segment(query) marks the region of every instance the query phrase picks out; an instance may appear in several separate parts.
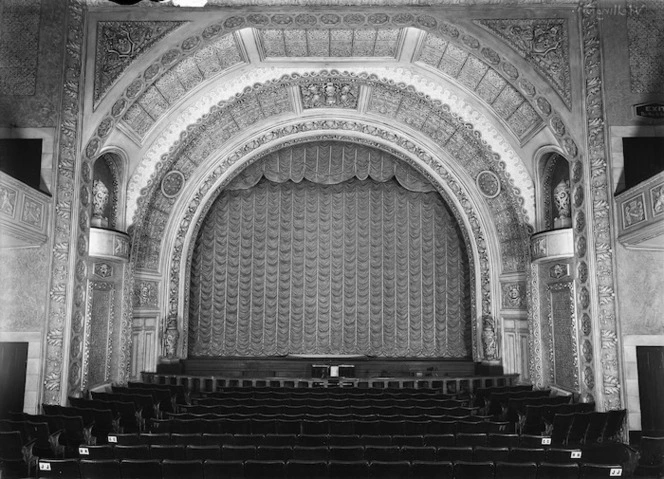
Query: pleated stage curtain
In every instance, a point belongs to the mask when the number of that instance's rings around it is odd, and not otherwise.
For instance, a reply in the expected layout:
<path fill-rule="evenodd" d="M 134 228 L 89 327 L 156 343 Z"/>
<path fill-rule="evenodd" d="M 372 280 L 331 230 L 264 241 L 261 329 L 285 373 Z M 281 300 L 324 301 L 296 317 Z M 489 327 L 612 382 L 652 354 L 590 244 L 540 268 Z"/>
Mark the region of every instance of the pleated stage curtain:
<path fill-rule="evenodd" d="M 337 184 L 321 184 L 308 181 L 276 183 L 264 178 L 247 189 L 226 189 L 215 202 L 201 228 L 192 259 L 188 336 L 190 357 L 263 356 L 298 354 L 355 354 L 383 357 L 423 357 L 468 358 L 471 354 L 469 265 L 457 226 L 438 193 L 409 191 L 393 179 L 381 182 L 355 177 Z"/>

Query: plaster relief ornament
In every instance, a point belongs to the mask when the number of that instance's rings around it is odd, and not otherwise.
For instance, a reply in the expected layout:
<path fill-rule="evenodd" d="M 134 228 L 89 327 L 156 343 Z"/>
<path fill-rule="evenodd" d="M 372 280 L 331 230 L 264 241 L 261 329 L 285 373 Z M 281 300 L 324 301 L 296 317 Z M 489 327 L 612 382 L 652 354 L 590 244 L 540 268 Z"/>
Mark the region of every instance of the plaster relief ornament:
<path fill-rule="evenodd" d="M 498 177 L 493 172 L 489 171 L 481 171 L 476 178 L 476 182 L 482 194 L 488 198 L 495 198 L 500 193 L 501 189 L 500 181 Z"/>
<path fill-rule="evenodd" d="M 570 184 L 568 180 L 561 180 L 554 189 L 553 194 L 553 198 L 558 215 L 554 220 L 554 229 L 571 227 L 572 222 L 571 217 L 570 194 Z"/>
<path fill-rule="evenodd" d="M 327 83 L 318 83 L 306 85 L 302 85 L 300 88 L 302 96 L 303 107 L 306 109 L 317 108 L 356 108 L 359 89 L 357 85 L 345 83 L 325 82 Z"/>
<path fill-rule="evenodd" d="M 168 323 L 164 338 L 164 350 L 166 357 L 170 358 L 174 358 L 176 355 L 176 348 L 179 337 L 179 333 L 177 327 L 177 319 L 170 319 Z"/>
<path fill-rule="evenodd" d="M 91 225 L 95 227 L 100 227 L 104 228 L 108 227 L 108 218 L 103 216 L 104 210 L 109 202 L 109 191 L 105 184 L 100 180 L 94 180 L 93 187 L 93 215 L 91 221 Z"/>
<path fill-rule="evenodd" d="M 653 215 L 657 215 L 663 213 L 664 213 L 664 184 L 663 184 L 656 187 L 651 190 L 651 197 L 652 203 Z"/>
<path fill-rule="evenodd" d="M 482 343 L 484 359 L 491 361 L 499 359 L 498 354 L 497 343 L 495 329 L 495 323 L 493 319 L 490 315 L 483 316 L 482 339 Z"/>
<path fill-rule="evenodd" d="M 643 198 L 639 196 L 627 202 L 623 203 L 623 216 L 624 228 L 629 227 L 641 222 L 645 220 L 645 211 L 643 205 Z"/>
<path fill-rule="evenodd" d="M 0 187 L 0 212 L 9 216 L 13 216 L 15 207 L 16 199 L 16 192 L 7 188 Z"/>

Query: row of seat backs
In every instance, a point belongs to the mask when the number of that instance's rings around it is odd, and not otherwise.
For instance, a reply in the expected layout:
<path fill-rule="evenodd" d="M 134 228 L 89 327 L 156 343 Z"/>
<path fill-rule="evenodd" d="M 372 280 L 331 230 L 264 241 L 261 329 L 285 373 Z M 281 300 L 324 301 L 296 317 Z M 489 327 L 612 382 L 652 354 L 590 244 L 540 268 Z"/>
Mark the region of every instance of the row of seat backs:
<path fill-rule="evenodd" d="M 336 414 L 340 415 L 351 414 L 366 415 L 377 414 L 392 415 L 396 414 L 405 415 L 449 415 L 458 416 L 473 415 L 479 413 L 479 408 L 462 406 L 444 407 L 398 406 L 370 405 L 356 406 L 339 406 L 329 405 L 325 406 L 315 405 L 301 405 L 297 406 L 289 405 L 278 406 L 270 405 L 255 406 L 238 404 L 234 406 L 224 405 L 183 405 L 178 408 L 180 412 L 196 414 L 217 414 L 221 415 L 236 414 L 250 415 L 254 414 L 273 415 L 295 415 L 312 414 L 321 415 Z"/>
<path fill-rule="evenodd" d="M 483 420 L 478 421 L 468 420 L 404 420 L 374 419 L 358 420 L 348 419 L 330 420 L 326 419 L 314 420 L 234 419 L 198 419 L 189 419 L 151 420 L 151 428 L 152 432 L 192 433 L 270 434 L 312 434 L 409 435 L 470 433 L 485 433 L 512 432 L 513 428 L 506 422 Z"/>
<path fill-rule="evenodd" d="M 60 432 L 60 441 L 70 445 L 88 441 L 92 433 L 93 423 L 85 424 L 81 416 L 49 415 L 36 415 L 29 418 L 18 421 L 4 420 L 4 429 L 18 431 L 25 440 L 31 439 L 33 434 L 43 433 L 44 428 L 43 423 L 47 425 L 49 435 Z M 109 430 L 102 433 L 106 435 L 113 430 Z"/>
<path fill-rule="evenodd" d="M 612 444 L 600 447 L 586 447 L 578 449 L 560 448 L 539 448 L 467 446 L 315 446 L 306 446 L 198 445 L 170 445 L 98 446 L 80 446 L 78 451 L 81 458 L 88 459 L 184 459 L 246 460 L 252 459 L 271 460 L 363 460 L 398 461 L 402 460 L 445 461 L 490 461 L 576 463 L 587 462 L 606 464 L 622 463 L 635 465 L 638 458 L 636 451 L 622 444 Z"/>
<path fill-rule="evenodd" d="M 149 383 L 134 381 L 128 381 L 127 387 L 133 389 L 151 389 L 166 390 L 176 397 L 176 402 L 179 404 L 183 404 L 187 402 L 187 398 L 189 394 L 187 390 L 183 385 L 165 384 L 161 384 Z"/>
<path fill-rule="evenodd" d="M 137 396 L 151 395 L 155 406 L 164 412 L 174 412 L 176 408 L 177 397 L 168 389 L 146 388 L 142 388 L 123 386 L 113 385 L 111 388 L 113 394 L 128 396 L 139 395 Z"/>
<path fill-rule="evenodd" d="M 109 435 L 107 443 L 120 445 L 155 444 L 214 445 L 248 445 L 325 446 L 348 445 L 375 446 L 404 445 L 441 446 L 472 446 L 544 448 L 553 447 L 550 437 L 544 436 L 491 433 L 487 434 L 478 433 L 439 434 L 418 436 L 394 435 L 390 436 L 384 435 L 306 435 L 284 434 L 241 434 L 205 433 L 201 434 L 163 433 L 145 433 L 140 435 L 132 434 Z"/>
<path fill-rule="evenodd" d="M 510 386 L 497 386 L 481 388 L 477 388 L 473 393 L 474 405 L 480 407 L 485 407 L 486 403 L 485 400 L 489 398 L 492 393 L 515 393 L 534 390 L 532 385 L 512 385 Z"/>
<path fill-rule="evenodd" d="M 222 461 L 208 460 L 204 461 L 146 460 L 64 460 L 60 461 L 39 461 L 38 478 L 67 477 L 74 479 L 138 478 L 177 479 L 185 477 L 195 479 L 225 478 L 230 479 L 255 478 L 305 478 L 309 479 L 364 478 L 397 478 L 401 479 L 420 478 L 455 479 L 511 479 L 520 478 L 543 479 L 590 479 L 619 476 L 623 470 L 616 465 L 582 464 L 517 463 L 501 462 L 449 462 L 403 461 L 395 462 L 373 461 L 262 461 L 258 460 L 236 461 Z"/>
<path fill-rule="evenodd" d="M 81 409 L 106 410 L 110 410 L 114 420 L 119 420 L 120 427 L 127 431 L 139 431 L 142 421 L 142 407 L 137 405 L 132 401 L 115 401 L 96 399 L 89 399 L 70 397 L 69 402 L 72 406 Z"/>
<path fill-rule="evenodd" d="M 548 396 L 546 397 L 524 397 L 510 398 L 504 406 L 503 413 L 505 419 L 511 422 L 515 422 L 519 421 L 520 417 L 525 414 L 527 407 L 531 406 L 547 408 L 552 407 L 571 407 L 571 410 L 588 411 L 594 410 L 594 404 L 586 403 L 571 403 L 572 396 Z M 581 408 L 577 406 L 582 405 Z"/>
<path fill-rule="evenodd" d="M 210 392 L 200 392 L 200 396 L 215 397 L 262 397 L 273 395 L 316 397 L 348 397 L 359 396 L 363 397 L 367 396 L 378 397 L 423 397 L 430 396 L 454 398 L 457 394 L 446 394 L 439 388 L 381 388 L 377 387 L 361 388 L 310 388 L 286 387 L 275 387 L 264 386 L 260 387 L 229 387 Z"/>
<path fill-rule="evenodd" d="M 337 407 L 370 406 L 399 407 L 457 407 L 468 406 L 469 400 L 431 396 L 424 398 L 396 398 L 374 397 L 298 397 L 282 397 L 274 395 L 269 397 L 259 398 L 254 397 L 246 398 L 228 397 L 230 398 L 206 397 L 192 398 L 192 403 L 200 405 L 221 405 L 234 406 L 238 405 L 251 406 L 302 406 Z"/>
<path fill-rule="evenodd" d="M 565 414 L 556 414 L 553 419 L 551 434 L 553 444 L 576 444 L 600 442 L 614 440 L 619 436 L 623 427 L 626 416 L 626 409 L 603 412 L 585 412 Z"/>
<path fill-rule="evenodd" d="M 552 424 L 555 414 L 565 414 L 587 412 L 593 412 L 595 409 L 595 403 L 566 403 L 558 404 L 554 403 L 536 404 L 526 404 L 524 409 L 518 411 L 522 432 L 530 434 L 535 434 L 543 431 L 547 424 Z"/>
<path fill-rule="evenodd" d="M 159 403 L 154 401 L 152 394 L 142 394 L 138 393 L 128 394 L 124 394 L 92 391 L 90 394 L 92 399 L 95 399 L 110 402 L 133 402 L 137 409 L 141 409 L 143 418 L 147 419 L 158 416 L 159 407 Z"/>
<path fill-rule="evenodd" d="M 551 390 L 548 389 L 544 390 L 517 391 L 515 392 L 510 391 L 506 392 L 494 392 L 490 393 L 489 397 L 485 399 L 485 408 L 486 414 L 500 415 L 505 414 L 505 410 L 510 399 L 542 400 L 551 398 Z"/>
<path fill-rule="evenodd" d="M 79 416 L 82 418 L 84 425 L 89 426 L 93 425 L 101 431 L 107 432 L 117 430 L 116 417 L 110 408 L 97 409 L 89 408 L 82 408 L 74 406 L 64 406 L 43 404 L 42 407 L 46 416 Z"/>

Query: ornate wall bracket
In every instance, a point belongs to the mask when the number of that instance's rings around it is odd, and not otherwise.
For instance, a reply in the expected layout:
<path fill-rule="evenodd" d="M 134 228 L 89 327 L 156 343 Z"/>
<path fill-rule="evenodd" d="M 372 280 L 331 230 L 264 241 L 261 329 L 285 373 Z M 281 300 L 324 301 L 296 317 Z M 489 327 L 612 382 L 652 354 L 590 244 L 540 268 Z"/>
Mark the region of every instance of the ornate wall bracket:
<path fill-rule="evenodd" d="M 574 257 L 573 232 L 571 228 L 543 232 L 535 234 L 531 237 L 531 253 L 533 262 L 538 263 L 554 259 L 562 259 Z"/>
<path fill-rule="evenodd" d="M 121 232 L 91 227 L 90 230 L 89 256 L 97 258 L 101 258 L 123 262 L 127 262 L 129 259 L 130 244 L 128 235 Z"/>

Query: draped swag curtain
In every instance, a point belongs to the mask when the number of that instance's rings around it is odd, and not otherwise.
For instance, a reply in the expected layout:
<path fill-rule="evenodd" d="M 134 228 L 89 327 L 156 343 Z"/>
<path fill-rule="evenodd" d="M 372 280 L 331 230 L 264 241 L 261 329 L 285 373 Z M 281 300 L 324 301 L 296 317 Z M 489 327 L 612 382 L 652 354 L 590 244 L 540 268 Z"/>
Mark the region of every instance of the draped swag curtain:
<path fill-rule="evenodd" d="M 469 265 L 458 228 L 438 193 L 410 191 L 395 180 L 397 168 L 375 180 L 373 175 L 356 175 L 331 178 L 329 164 L 326 175 L 299 175 L 306 167 L 292 168 L 294 162 L 284 161 L 275 167 L 273 157 L 249 169 L 218 197 L 201 227 L 192 258 L 189 312 L 189 357 L 232 356 L 264 356 L 298 354 L 356 354 L 386 357 L 428 357 L 467 358 L 471 354 Z M 412 169 L 404 174 L 412 186 L 428 183 Z M 375 163 L 395 163 L 390 159 L 373 152 Z M 307 156 L 306 148 L 287 152 L 291 159 L 300 154 Z M 275 171 L 282 171 L 279 175 L 265 173 L 267 163 Z M 319 160 L 321 147 L 314 148 Z M 293 171 L 299 183 L 292 181 Z M 301 179 L 307 176 L 316 182 Z"/>

